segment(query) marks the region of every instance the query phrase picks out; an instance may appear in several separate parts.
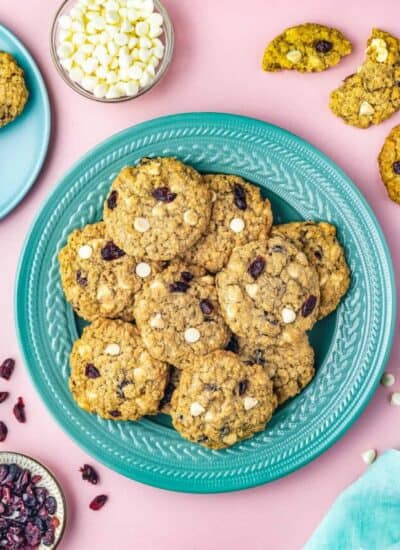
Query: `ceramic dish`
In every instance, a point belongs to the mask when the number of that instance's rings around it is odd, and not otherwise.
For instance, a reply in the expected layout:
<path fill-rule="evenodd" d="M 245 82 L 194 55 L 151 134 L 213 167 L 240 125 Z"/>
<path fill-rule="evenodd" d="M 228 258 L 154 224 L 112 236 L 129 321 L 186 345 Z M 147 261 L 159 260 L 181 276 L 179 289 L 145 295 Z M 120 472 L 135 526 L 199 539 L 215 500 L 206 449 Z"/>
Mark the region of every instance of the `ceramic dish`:
<path fill-rule="evenodd" d="M 25 47 L 10 31 L 0 24 L 0 51 L 11 53 L 25 72 L 26 83 L 29 91 L 29 98 L 24 110 L 18 118 L 6 126 L 0 128 L 0 160 L 1 172 L 0 199 L 0 219 L 13 209 L 23 198 L 35 181 L 46 157 L 50 134 L 50 107 L 46 88 L 38 67 Z"/>
<path fill-rule="evenodd" d="M 55 550 L 59 545 L 63 536 L 66 522 L 66 503 L 64 495 L 60 485 L 54 475 L 42 464 L 36 460 L 26 455 L 18 453 L 5 451 L 7 452 L 0 452 L 0 464 L 11 464 L 13 463 L 24 469 L 28 469 L 34 475 L 40 475 L 42 478 L 38 485 L 46 488 L 51 496 L 55 497 L 57 504 L 57 511 L 56 516 L 61 521 L 55 532 L 55 539 L 54 544 L 50 546 L 40 545 L 40 550 Z"/>
<path fill-rule="evenodd" d="M 16 287 L 16 318 L 20 344 L 31 376 L 46 405 L 67 432 L 94 457 L 120 473 L 145 483 L 173 490 L 197 492 L 215 492 L 237 490 L 274 480 L 299 468 L 321 454 L 345 432 L 363 410 L 377 386 L 391 347 L 395 315 L 395 287 L 390 255 L 375 217 L 361 194 L 349 179 L 336 165 L 308 143 L 281 129 L 257 120 L 226 114 L 195 113 L 170 116 L 140 124 L 110 138 L 84 156 L 63 178 L 43 207 L 29 233 L 21 259 Z M 305 391 L 279 409 L 265 431 L 224 451 L 211 451 L 184 440 L 171 427 L 169 418 L 163 415 L 144 419 L 139 422 L 119 422 L 107 421 L 80 410 L 73 400 L 68 388 L 69 365 L 68 358 L 72 344 L 80 332 L 81 324 L 66 301 L 61 287 L 57 254 L 71 230 L 101 218 L 104 199 L 112 181 L 123 166 L 136 163 L 142 156 L 178 156 L 201 171 L 235 173 L 255 183 L 271 201 L 276 223 L 302 219 L 327 220 L 337 225 L 340 240 L 344 244 L 352 275 L 351 288 L 336 312 L 317 324 L 310 337 L 316 352 L 317 375 Z"/>

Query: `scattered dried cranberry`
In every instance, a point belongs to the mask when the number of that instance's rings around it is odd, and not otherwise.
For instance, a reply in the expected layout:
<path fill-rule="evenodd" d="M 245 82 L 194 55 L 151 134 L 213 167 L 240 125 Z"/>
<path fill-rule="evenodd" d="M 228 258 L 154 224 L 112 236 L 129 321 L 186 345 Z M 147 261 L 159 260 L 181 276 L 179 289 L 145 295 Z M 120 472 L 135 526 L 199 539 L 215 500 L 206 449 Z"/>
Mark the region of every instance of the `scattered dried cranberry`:
<path fill-rule="evenodd" d="M 35 475 L 31 477 L 33 478 L 31 480 L 33 485 L 36 485 L 40 480 L 41 482 L 42 476 L 38 474 L 35 474 Z"/>
<path fill-rule="evenodd" d="M 200 301 L 200 308 L 203 313 L 203 314 L 208 315 L 212 314 L 213 310 L 214 312 L 214 307 L 210 300 L 206 299 L 204 299 Z"/>
<path fill-rule="evenodd" d="M 4 360 L 4 361 L 0 366 L 0 377 L 5 378 L 3 379 L 9 380 L 13 372 L 15 366 L 15 362 L 13 358 L 8 358 Z"/>
<path fill-rule="evenodd" d="M 81 474 L 82 472 L 82 480 L 86 480 L 92 484 L 96 485 L 98 482 L 99 477 L 97 473 L 93 467 L 87 464 L 84 464 L 80 469 Z"/>
<path fill-rule="evenodd" d="M 172 283 L 171 283 L 169 287 L 170 291 L 173 292 L 186 292 L 189 288 L 190 285 L 187 283 L 183 281 L 176 281 Z"/>
<path fill-rule="evenodd" d="M 236 354 L 238 354 L 240 350 L 240 348 L 237 336 L 234 334 L 232 334 L 229 342 L 225 349 L 228 351 L 230 351 Z"/>
<path fill-rule="evenodd" d="M 90 508 L 91 509 L 96 511 L 102 508 L 107 500 L 108 500 L 108 497 L 105 495 L 98 495 L 92 500 L 89 506 Z"/>
<path fill-rule="evenodd" d="M 181 272 L 181 279 L 186 282 L 188 283 L 189 282 L 193 279 L 194 275 L 190 272 L 186 271 L 182 271 L 184 272 Z"/>
<path fill-rule="evenodd" d="M 257 256 L 250 264 L 248 270 L 249 274 L 255 279 L 257 279 L 265 269 L 265 261 L 263 257 L 259 256 Z"/>
<path fill-rule="evenodd" d="M 5 391 L 4 392 L 0 392 L 0 403 L 3 403 L 9 396 L 9 392 Z"/>
<path fill-rule="evenodd" d="M 55 538 L 55 534 L 54 527 L 53 529 L 52 527 L 47 530 L 42 539 L 43 545 L 48 546 L 50 546 L 54 544 Z"/>
<path fill-rule="evenodd" d="M 316 305 L 317 301 L 317 299 L 314 295 L 310 295 L 307 299 L 303 304 L 301 308 L 301 313 L 303 317 L 306 317 L 310 315 L 314 309 Z"/>
<path fill-rule="evenodd" d="M 323 54 L 327 53 L 332 50 L 333 45 L 330 41 L 324 40 L 319 40 L 314 43 L 314 47 L 317 52 L 319 53 L 323 53 Z"/>
<path fill-rule="evenodd" d="M 239 381 L 238 387 L 239 391 L 239 396 L 243 395 L 246 391 L 248 387 L 248 380 L 246 379 Z"/>
<path fill-rule="evenodd" d="M 56 513 L 57 509 L 57 504 L 56 499 L 52 496 L 48 496 L 45 501 L 45 506 L 50 515 L 54 515 Z"/>
<path fill-rule="evenodd" d="M 234 187 L 234 204 L 241 210 L 246 210 L 247 208 L 246 192 L 244 188 L 241 184 L 235 182 Z"/>
<path fill-rule="evenodd" d="M 152 195 L 155 199 L 161 202 L 169 203 L 175 200 L 177 194 L 172 192 L 171 191 L 168 187 L 160 187 L 153 190 Z"/>
<path fill-rule="evenodd" d="M 0 421 L 0 442 L 3 442 L 6 438 L 8 433 L 8 429 L 4 422 L 2 421 Z"/>
<path fill-rule="evenodd" d="M 120 416 L 121 416 L 121 412 L 118 410 L 110 410 L 109 413 L 111 416 L 116 418 Z"/>
<path fill-rule="evenodd" d="M 400 161 L 395 161 L 392 166 L 394 173 L 397 173 L 395 174 L 400 175 Z"/>
<path fill-rule="evenodd" d="M 107 200 L 107 205 L 110 210 L 112 210 L 116 207 L 117 203 L 118 194 L 116 190 L 113 190 L 110 194 Z"/>
<path fill-rule="evenodd" d="M 88 282 L 87 278 L 82 275 L 82 271 L 80 270 L 79 269 L 76 273 L 76 280 L 79 285 L 83 287 L 86 287 L 88 283 Z"/>
<path fill-rule="evenodd" d="M 17 403 L 15 404 L 13 408 L 13 412 L 15 417 L 20 423 L 26 423 L 25 405 L 23 400 L 22 397 L 18 397 Z"/>
<path fill-rule="evenodd" d="M 110 241 L 109 240 L 103 248 L 102 247 L 101 254 L 102 258 L 106 261 L 111 261 L 119 258 L 125 255 L 125 252 L 117 246 L 114 242 Z"/>
<path fill-rule="evenodd" d="M 93 363 L 89 363 L 86 365 L 85 372 L 86 376 L 89 378 L 96 378 L 100 376 L 100 373 Z"/>

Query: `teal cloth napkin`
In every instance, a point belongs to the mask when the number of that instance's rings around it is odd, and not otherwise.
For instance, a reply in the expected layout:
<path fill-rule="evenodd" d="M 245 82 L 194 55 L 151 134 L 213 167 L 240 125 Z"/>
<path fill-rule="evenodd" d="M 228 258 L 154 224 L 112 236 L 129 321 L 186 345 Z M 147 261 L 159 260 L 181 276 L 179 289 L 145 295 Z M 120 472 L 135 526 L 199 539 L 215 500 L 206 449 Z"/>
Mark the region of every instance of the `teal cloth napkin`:
<path fill-rule="evenodd" d="M 304 548 L 306 550 L 400 550 L 400 452 L 395 450 L 388 450 L 372 464 L 360 478 L 339 496 L 322 522 Z"/>

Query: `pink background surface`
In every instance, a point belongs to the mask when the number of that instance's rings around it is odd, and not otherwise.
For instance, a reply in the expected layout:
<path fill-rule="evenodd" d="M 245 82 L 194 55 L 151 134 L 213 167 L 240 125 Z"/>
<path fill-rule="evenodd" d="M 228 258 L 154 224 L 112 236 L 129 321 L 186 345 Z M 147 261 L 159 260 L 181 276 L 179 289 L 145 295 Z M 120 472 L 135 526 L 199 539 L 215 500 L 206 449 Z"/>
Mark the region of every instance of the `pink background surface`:
<path fill-rule="evenodd" d="M 230 0 L 164 0 L 175 24 L 176 48 L 171 68 L 162 83 L 151 93 L 135 101 L 117 105 L 104 105 L 81 98 L 65 85 L 52 65 L 48 45 L 49 28 L 58 2 L 54 0 L 0 0 L 0 20 L 23 40 L 40 65 L 47 83 L 52 104 L 53 126 L 51 145 L 45 167 L 34 188 L 18 208 L 0 223 L 1 268 L 0 273 L 0 357 L 13 356 L 18 360 L 13 380 L 0 383 L 0 389 L 10 388 L 13 400 L 20 394 L 26 399 L 28 420 L 26 425 L 17 424 L 10 412 L 10 402 L 1 406 L 1 417 L 9 426 L 9 436 L 1 448 L 25 452 L 43 461 L 55 471 L 64 486 L 68 502 L 69 522 L 61 548 L 67 550 L 112 548 L 116 550 L 170 548 L 178 550 L 293 549 L 302 546 L 340 491 L 359 476 L 365 468 L 359 454 L 368 447 L 376 447 L 379 451 L 400 445 L 398 426 L 400 410 L 388 404 L 390 390 L 380 387 L 363 415 L 343 438 L 319 459 L 291 476 L 268 485 L 234 494 L 198 496 L 172 493 L 145 486 L 124 478 L 100 465 L 101 483 L 97 488 L 81 481 L 77 468 L 85 462 L 96 464 L 68 438 L 46 410 L 30 381 L 19 354 L 14 327 L 13 288 L 17 263 L 23 241 L 35 214 L 66 169 L 91 147 L 117 131 L 150 118 L 183 111 L 226 111 L 257 117 L 287 128 L 320 148 L 343 168 L 364 193 L 380 221 L 392 251 L 397 278 L 400 270 L 400 250 L 398 244 L 400 228 L 400 208 L 388 199 L 378 174 L 376 158 L 386 134 L 400 119 L 400 113 L 378 127 L 363 131 L 346 126 L 332 115 L 327 106 L 329 91 L 360 64 L 370 30 L 374 25 L 398 34 L 399 3 L 395 0 L 380 2 L 350 1 Z M 295 73 L 267 74 L 260 71 L 260 61 L 265 43 L 286 26 L 307 21 L 326 23 L 341 28 L 354 43 L 354 53 L 333 69 L 321 74 L 301 75 Z M 100 491 L 111 497 L 103 511 L 95 513 L 88 509 L 88 502 Z M 396 337 L 388 369 L 397 375 L 400 350 Z"/>

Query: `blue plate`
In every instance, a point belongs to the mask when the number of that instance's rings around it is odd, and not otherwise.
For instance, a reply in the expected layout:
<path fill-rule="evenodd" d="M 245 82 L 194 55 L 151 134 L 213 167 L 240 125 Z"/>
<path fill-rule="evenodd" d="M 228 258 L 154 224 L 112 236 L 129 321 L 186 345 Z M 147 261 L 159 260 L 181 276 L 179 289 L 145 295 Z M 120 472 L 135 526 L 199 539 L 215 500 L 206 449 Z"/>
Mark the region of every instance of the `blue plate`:
<path fill-rule="evenodd" d="M 25 73 L 26 84 L 29 91 L 29 99 L 22 114 L 15 121 L 0 129 L 0 161 L 2 181 L 0 187 L 0 220 L 8 213 L 21 201 L 35 181 L 44 162 L 48 146 L 51 126 L 50 119 L 50 110 L 47 92 L 43 79 L 35 62 L 24 46 L 10 31 L 0 24 L 0 50 L 12 54 Z"/>

